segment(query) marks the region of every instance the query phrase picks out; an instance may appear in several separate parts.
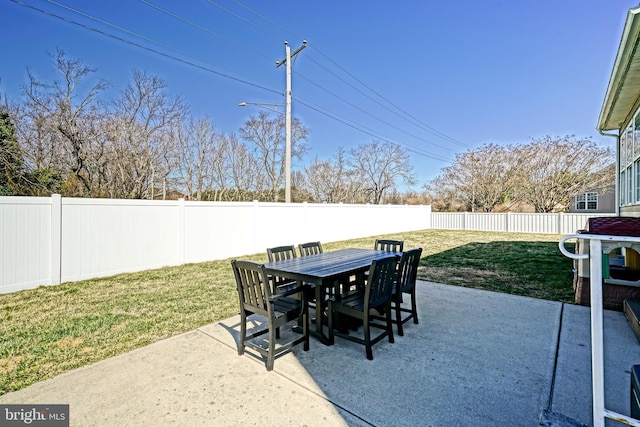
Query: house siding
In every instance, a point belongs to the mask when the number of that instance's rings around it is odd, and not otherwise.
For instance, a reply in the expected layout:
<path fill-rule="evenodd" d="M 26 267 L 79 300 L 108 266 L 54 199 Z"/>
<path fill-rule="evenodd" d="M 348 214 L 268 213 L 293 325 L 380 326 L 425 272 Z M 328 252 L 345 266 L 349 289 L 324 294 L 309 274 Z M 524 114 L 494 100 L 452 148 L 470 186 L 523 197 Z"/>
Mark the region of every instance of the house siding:
<path fill-rule="evenodd" d="M 630 206 L 625 206 L 620 208 L 620 216 L 639 217 L 640 217 L 640 205 L 632 205 Z"/>

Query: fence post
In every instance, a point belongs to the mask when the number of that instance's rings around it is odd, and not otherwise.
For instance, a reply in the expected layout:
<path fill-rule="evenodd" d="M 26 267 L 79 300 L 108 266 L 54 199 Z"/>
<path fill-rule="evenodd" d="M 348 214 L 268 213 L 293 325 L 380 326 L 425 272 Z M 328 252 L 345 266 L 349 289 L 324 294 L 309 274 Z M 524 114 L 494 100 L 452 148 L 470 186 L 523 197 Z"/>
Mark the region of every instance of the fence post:
<path fill-rule="evenodd" d="M 507 212 L 506 214 L 505 223 L 506 221 L 505 226 L 506 232 L 509 232 L 511 223 L 512 215 L 510 212 Z"/>
<path fill-rule="evenodd" d="M 462 229 L 465 230 L 467 229 L 467 226 L 468 212 L 464 211 L 466 212 L 463 212 L 463 218 Z"/>
<path fill-rule="evenodd" d="M 177 252 L 177 265 L 182 265 L 185 261 L 185 198 L 178 198 L 178 204 L 177 245 L 178 245 Z"/>
<path fill-rule="evenodd" d="M 252 218 L 253 224 L 252 224 L 254 232 L 253 235 L 253 244 L 252 242 L 253 249 L 252 253 L 257 253 L 262 251 L 257 248 L 257 242 L 258 240 L 257 236 L 258 232 L 261 228 L 258 225 L 258 220 L 259 200 L 253 200 L 253 216 Z M 264 236 L 260 236 L 261 240 Z"/>
<path fill-rule="evenodd" d="M 557 215 L 557 234 L 564 234 L 563 227 L 563 213 L 561 212 L 560 211 Z"/>
<path fill-rule="evenodd" d="M 62 238 L 61 234 L 62 220 L 62 202 L 60 194 L 51 194 L 51 210 L 50 227 L 51 237 L 50 260 L 51 264 L 50 271 L 50 281 L 52 285 L 57 285 L 61 283 L 62 255 Z"/>

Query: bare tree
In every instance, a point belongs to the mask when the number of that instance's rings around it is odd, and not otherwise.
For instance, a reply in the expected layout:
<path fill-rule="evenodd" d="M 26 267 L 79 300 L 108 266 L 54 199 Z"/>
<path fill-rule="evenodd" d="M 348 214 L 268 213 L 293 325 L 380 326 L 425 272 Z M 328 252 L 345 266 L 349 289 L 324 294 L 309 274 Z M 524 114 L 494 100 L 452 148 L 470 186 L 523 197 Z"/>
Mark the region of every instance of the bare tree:
<path fill-rule="evenodd" d="M 349 152 L 352 167 L 364 184 L 364 190 L 369 201 L 374 204 L 381 204 L 384 194 L 395 187 L 397 179 L 402 179 L 405 184 L 410 185 L 414 183 L 413 171 L 407 151 L 398 145 L 379 141 L 374 141 L 368 144 L 362 144 Z"/>
<path fill-rule="evenodd" d="M 262 161 L 254 156 L 245 145 L 240 142 L 235 134 L 231 134 L 228 139 L 230 152 L 229 164 L 233 190 L 232 200 L 247 201 L 264 199 L 265 194 L 264 189 L 269 187 L 266 175 L 261 172 L 262 165 Z"/>
<path fill-rule="evenodd" d="M 343 176 L 340 172 L 340 166 L 332 164 L 330 161 L 319 161 L 317 158 L 305 169 L 306 175 L 305 183 L 314 201 L 321 203 L 336 203 L 336 181 L 341 181 Z"/>
<path fill-rule="evenodd" d="M 211 160 L 211 199 L 220 201 L 227 200 L 234 200 L 233 195 L 236 188 L 234 184 L 234 167 L 244 169 L 243 175 L 249 176 L 253 173 L 249 168 L 255 167 L 255 163 L 254 159 L 245 159 L 245 163 L 240 162 L 236 165 L 233 163 L 239 149 L 235 147 L 243 145 L 238 140 L 234 133 L 221 133 L 217 135 L 217 142 L 215 154 Z"/>
<path fill-rule="evenodd" d="M 98 104 L 98 96 L 109 86 L 105 80 L 100 80 L 82 92 L 83 83 L 96 71 L 92 68 L 84 65 L 78 60 L 67 57 L 62 50 L 57 50 L 55 54 L 51 54 L 55 69 L 62 78 L 51 83 L 45 83 L 38 80 L 32 72 L 28 69 L 28 82 L 22 88 L 26 101 L 24 107 L 25 111 L 23 116 L 35 127 L 30 131 L 35 138 L 29 142 L 36 144 L 36 162 L 50 162 L 63 173 L 71 172 L 73 179 L 66 182 L 66 194 L 93 196 L 99 195 L 100 191 L 95 186 L 96 172 L 92 167 L 96 162 L 96 158 L 102 155 L 103 151 L 94 147 L 100 128 L 99 123 L 103 116 L 103 112 Z M 23 128 L 23 135 L 29 132 Z"/>
<path fill-rule="evenodd" d="M 579 139 L 574 136 L 558 137 L 547 136 L 520 146 L 499 146 L 491 144 L 457 155 L 453 164 L 443 169 L 441 174 L 427 186 L 433 198 L 433 210 L 478 210 L 486 212 L 495 211 L 498 207 L 509 208 L 514 204 L 522 202 L 533 206 L 536 212 L 566 211 L 570 199 L 585 191 L 593 189 L 598 190 L 606 188 L 615 181 L 612 170 L 613 154 L 611 149 L 599 147 L 589 139 Z"/>
<path fill-rule="evenodd" d="M 214 173 L 215 168 L 219 168 L 222 160 L 224 148 L 221 144 L 220 138 L 211 119 L 207 117 L 196 119 L 191 118 L 176 129 L 178 133 L 174 135 L 177 157 L 177 173 L 180 177 L 179 181 L 184 188 L 184 193 L 197 200 L 211 199 L 216 200 L 217 192 L 213 189 Z"/>
<path fill-rule="evenodd" d="M 110 159 L 116 193 L 121 197 L 132 198 L 153 198 L 155 182 L 162 182 L 172 173 L 173 158 L 175 154 L 171 136 L 180 124 L 187 113 L 187 107 L 180 98 L 170 96 L 164 92 L 166 85 L 165 81 L 158 77 L 134 70 L 131 81 L 114 103 L 114 118 L 110 126 L 111 155 Z"/>
<path fill-rule="evenodd" d="M 316 158 L 305 170 L 307 188 L 314 201 L 326 203 L 355 203 L 363 201 L 362 194 L 363 185 L 355 171 L 349 168 L 347 161 L 347 153 L 340 147 L 337 153 L 331 161 L 320 161 Z"/>
<path fill-rule="evenodd" d="M 269 199 L 278 202 L 280 189 L 283 185 L 285 173 L 285 119 L 281 116 L 274 118 L 265 113 L 261 112 L 259 114 L 251 117 L 240 130 L 241 137 L 246 141 L 254 144 L 256 155 L 261 165 L 259 172 L 265 174 L 269 187 Z M 311 132 L 297 119 L 293 117 L 291 125 L 291 159 L 301 159 L 306 149 L 304 142 Z"/>
<path fill-rule="evenodd" d="M 517 154 L 522 160 L 524 166 L 520 169 L 519 192 L 519 198 L 533 205 L 536 212 L 543 212 L 566 211 L 571 198 L 588 190 L 602 190 L 613 184 L 615 171 L 610 166 L 614 163 L 613 149 L 599 146 L 589 138 L 577 138 L 574 134 L 563 137 L 555 137 L 547 136 L 533 140 L 529 143 L 517 149 Z"/>
<path fill-rule="evenodd" d="M 462 202 L 460 200 L 450 187 L 443 187 L 439 184 L 442 182 L 442 176 L 438 176 L 429 182 L 425 183 L 422 188 L 426 198 L 428 199 L 433 211 L 436 212 L 461 212 L 468 211 L 469 207 Z"/>
<path fill-rule="evenodd" d="M 500 146 L 493 144 L 488 144 L 477 149 L 471 150 L 457 155 L 453 164 L 443 169 L 441 174 L 430 183 L 434 198 L 441 201 L 445 209 L 451 209 L 457 206 L 461 207 L 465 210 L 474 211 L 490 212 L 500 205 L 515 201 L 514 194 L 517 183 L 518 170 L 520 166 L 520 160 L 512 148 Z"/>

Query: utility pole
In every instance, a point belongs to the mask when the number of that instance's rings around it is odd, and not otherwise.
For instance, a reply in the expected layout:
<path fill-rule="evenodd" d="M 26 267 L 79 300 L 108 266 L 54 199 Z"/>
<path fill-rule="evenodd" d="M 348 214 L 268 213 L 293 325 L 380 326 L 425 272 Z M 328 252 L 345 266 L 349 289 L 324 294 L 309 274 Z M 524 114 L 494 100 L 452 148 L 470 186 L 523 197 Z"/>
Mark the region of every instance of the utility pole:
<path fill-rule="evenodd" d="M 290 48 L 287 41 L 284 42 L 286 54 L 285 58 L 281 61 L 276 62 L 276 68 L 280 67 L 282 64 L 286 64 L 286 101 L 285 124 L 285 131 L 286 135 L 285 146 L 285 203 L 291 203 L 291 92 L 291 59 L 307 46 L 307 42 L 305 39 L 302 46 L 298 48 L 295 52 L 291 53 Z"/>

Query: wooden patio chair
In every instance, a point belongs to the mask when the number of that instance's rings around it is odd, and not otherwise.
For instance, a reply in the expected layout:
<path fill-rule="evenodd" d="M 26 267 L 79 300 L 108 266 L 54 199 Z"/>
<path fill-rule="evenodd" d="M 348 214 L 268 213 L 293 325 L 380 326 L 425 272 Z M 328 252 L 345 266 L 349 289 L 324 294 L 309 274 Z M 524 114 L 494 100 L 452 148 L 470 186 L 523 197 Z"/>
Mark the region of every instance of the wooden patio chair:
<path fill-rule="evenodd" d="M 380 239 L 376 239 L 374 245 L 374 250 L 379 250 L 391 252 L 397 252 L 399 253 L 403 251 L 403 246 L 404 242 L 399 240 Z M 365 275 L 365 280 L 368 276 L 368 271 Z M 353 286 L 353 282 L 350 282 L 351 286 Z M 359 284 L 362 285 L 364 284 Z"/>
<path fill-rule="evenodd" d="M 267 248 L 267 254 L 269 262 L 278 261 L 297 257 L 294 245 L 286 245 L 271 248 Z M 297 282 L 285 278 L 272 276 L 270 278 L 273 288 L 274 294 L 280 290 L 285 290 L 297 286 Z"/>
<path fill-rule="evenodd" d="M 298 245 L 299 251 L 301 256 L 306 256 L 313 255 L 321 253 L 323 253 L 323 249 L 321 244 L 318 240 L 318 242 L 313 242 L 303 243 Z"/>
<path fill-rule="evenodd" d="M 336 297 L 329 299 L 328 308 L 329 344 L 334 343 L 334 335 L 365 345 L 367 359 L 373 360 L 372 346 L 387 336 L 390 343 L 394 343 L 390 304 L 393 284 L 396 277 L 396 272 L 399 256 L 394 255 L 373 261 L 371 265 L 369 278 L 364 286 Z M 335 329 L 334 326 L 339 314 L 345 316 L 361 320 L 363 325 L 363 338 L 351 335 L 348 331 L 344 332 Z M 383 329 L 381 333 L 371 338 L 371 328 Z"/>
<path fill-rule="evenodd" d="M 271 248 L 267 248 L 267 255 L 270 262 L 278 261 L 286 259 L 296 258 L 297 256 L 294 245 L 285 245 Z"/>
<path fill-rule="evenodd" d="M 321 243 L 318 241 L 314 242 L 310 242 L 299 244 L 298 247 L 301 257 L 308 256 L 323 253 L 323 249 Z M 315 295 L 312 291 L 308 296 L 309 304 L 310 307 L 315 308 Z M 327 295 L 331 294 L 328 288 L 327 290 Z M 315 285 L 309 285 L 311 290 Z"/>
<path fill-rule="evenodd" d="M 378 239 L 375 241 L 374 248 L 376 250 L 380 250 L 394 252 L 403 252 L 403 246 L 404 242 L 399 240 Z"/>
<path fill-rule="evenodd" d="M 393 287 L 391 305 L 392 310 L 395 314 L 395 318 L 391 321 L 396 324 L 400 336 L 404 336 L 403 329 L 403 324 L 412 319 L 415 324 L 419 324 L 416 301 L 416 287 L 417 271 L 422 251 L 422 247 L 416 249 L 412 249 L 403 253 L 398 266 L 398 275 Z M 403 295 L 409 295 L 411 302 L 411 308 L 403 307 Z M 403 313 L 409 314 L 403 317 Z"/>
<path fill-rule="evenodd" d="M 309 320 L 306 307 L 306 300 L 303 286 L 273 294 L 266 274 L 264 265 L 248 261 L 232 260 L 231 262 L 236 281 L 240 305 L 241 327 L 240 338 L 238 344 L 238 354 L 243 356 L 246 345 L 266 357 L 266 369 L 270 372 L 273 368 L 275 358 L 288 351 L 295 345 L 303 342 L 305 351 L 309 350 Z M 296 336 L 282 343 L 276 348 L 279 328 L 291 321 L 300 318 L 302 325 L 302 336 Z M 247 336 L 247 318 L 252 315 L 258 315 L 266 318 L 267 326 L 257 330 Z M 258 343 L 252 341 L 252 339 L 268 333 L 266 348 Z M 292 298 L 296 294 L 300 295 L 296 298 Z"/>

